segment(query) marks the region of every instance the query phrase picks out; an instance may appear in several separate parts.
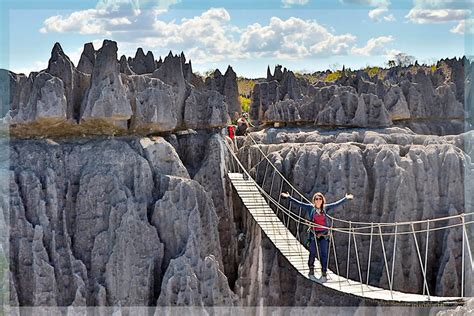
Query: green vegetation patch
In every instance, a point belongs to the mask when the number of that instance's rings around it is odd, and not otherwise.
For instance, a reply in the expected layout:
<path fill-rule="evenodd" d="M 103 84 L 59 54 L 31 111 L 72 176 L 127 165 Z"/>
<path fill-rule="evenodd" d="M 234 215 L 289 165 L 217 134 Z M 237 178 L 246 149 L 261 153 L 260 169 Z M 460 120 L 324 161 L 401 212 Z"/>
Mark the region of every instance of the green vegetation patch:
<path fill-rule="evenodd" d="M 241 95 L 239 98 L 241 103 L 242 109 L 243 112 L 247 112 L 248 114 L 250 107 L 251 99 Z"/>
<path fill-rule="evenodd" d="M 329 82 L 333 82 L 341 78 L 343 73 L 341 70 L 337 70 L 339 71 L 332 72 L 327 75 L 324 79 L 324 81 Z"/>
<path fill-rule="evenodd" d="M 372 78 L 379 75 L 380 73 L 380 68 L 376 66 L 372 67 L 368 66 L 370 67 L 365 68 L 365 70 L 370 77 Z"/>

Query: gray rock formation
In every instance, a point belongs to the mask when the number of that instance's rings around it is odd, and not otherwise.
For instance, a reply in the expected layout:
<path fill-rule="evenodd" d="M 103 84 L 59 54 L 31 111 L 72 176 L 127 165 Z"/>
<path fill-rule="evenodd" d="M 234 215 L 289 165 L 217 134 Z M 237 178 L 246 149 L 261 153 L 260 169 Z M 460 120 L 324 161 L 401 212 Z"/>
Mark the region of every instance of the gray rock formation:
<path fill-rule="evenodd" d="M 151 139 L 147 138 L 140 139 L 140 144 L 143 149 L 143 153 L 150 164 L 154 176 L 160 174 L 171 175 L 188 179 L 190 178 L 189 173 L 181 161 L 179 156 L 175 149 L 163 138 L 160 137 Z"/>
<path fill-rule="evenodd" d="M 398 86 L 390 87 L 384 97 L 383 102 L 386 108 L 390 114 L 390 119 L 393 121 L 399 120 L 410 119 L 410 113 L 406 99 L 400 87 Z"/>
<path fill-rule="evenodd" d="M 129 306 L 163 304 L 184 304 L 186 295 L 190 295 L 196 305 L 208 306 L 216 304 L 231 305 L 236 303 L 237 297 L 231 290 L 224 271 L 218 229 L 218 218 L 211 195 L 196 181 L 191 179 L 173 147 L 162 139 L 83 140 L 55 142 L 51 140 L 19 141 L 11 143 L 11 158 L 12 165 L 10 189 L 11 237 L 12 242 L 10 257 L 13 277 L 12 282 L 20 306 L 49 306 L 112 305 Z M 197 285 L 191 290 L 185 283 Z M 2 206 L 6 202 L 2 194 Z"/>
<path fill-rule="evenodd" d="M 27 80 L 26 76 L 22 74 L 16 74 L 10 71 L 0 69 L 0 117 L 4 117 L 10 110 L 9 116 L 12 117 L 17 114 L 19 101 L 18 101 L 21 90 L 21 83 Z"/>
<path fill-rule="evenodd" d="M 84 45 L 84 49 L 82 53 L 78 64 L 77 69 L 78 70 L 86 74 L 92 74 L 95 63 L 96 57 L 96 52 L 92 43 L 87 43 L 85 44 Z"/>
<path fill-rule="evenodd" d="M 303 121 L 299 113 L 299 109 L 300 107 L 297 101 L 289 99 L 286 99 L 282 101 L 278 101 L 270 105 L 268 109 L 265 113 L 265 118 L 270 121 L 275 122 L 279 122 L 292 123 L 301 122 Z"/>
<path fill-rule="evenodd" d="M 238 260 L 237 255 L 237 250 L 238 236 L 236 224 L 233 219 L 237 216 L 232 201 L 232 187 L 225 177 L 225 166 L 229 165 L 229 159 L 223 138 L 217 135 L 214 135 L 204 141 L 200 141 L 197 136 L 196 139 L 192 138 L 193 148 L 188 151 L 195 151 L 199 148 L 202 152 L 202 159 L 197 160 L 202 162 L 198 169 L 194 175 L 193 179 L 199 182 L 212 196 L 218 218 L 218 230 L 221 247 L 224 270 L 230 284 L 234 284 L 237 273 L 235 264 Z"/>
<path fill-rule="evenodd" d="M 167 132 L 192 128 L 207 128 L 222 127 L 227 124 L 227 105 L 222 100 L 224 93 L 204 91 L 202 78 L 192 73 L 191 61 L 187 62 L 183 52 L 181 56 L 169 54 L 156 70 L 154 58 L 150 52 L 146 55 L 139 49 L 135 58 L 130 60 L 138 73 L 146 73 L 141 75 L 135 75 L 124 55 L 117 63 L 117 43 L 105 39 L 102 48 L 96 52 L 91 43 L 85 44 L 80 66 L 77 70 L 57 42 L 53 48 L 48 68 L 40 73 L 31 73 L 29 77 L 6 71 L 0 71 L 2 93 L 0 116 L 0 130 L 22 138 L 39 136 L 54 137 L 93 135 L 113 135 L 131 133 L 146 135 L 150 133 Z M 226 80 L 226 92 L 232 86 L 236 99 L 238 96 L 235 73 Z M 67 104 L 64 109 L 63 98 Z M 185 106 L 187 115 L 185 119 Z"/>
<path fill-rule="evenodd" d="M 64 53 L 59 43 L 56 43 L 53 48 L 46 72 L 62 80 L 64 86 L 66 101 L 67 99 L 67 110 L 66 112 L 67 118 L 73 121 L 77 121 L 79 118 L 81 102 L 83 95 L 89 84 L 89 77 L 76 70 L 73 64 L 70 60 Z M 84 48 L 83 56 L 92 58 L 94 57 L 91 46 L 86 44 Z"/>
<path fill-rule="evenodd" d="M 438 63 L 438 69 L 434 72 L 428 67 L 380 69 L 378 74 L 372 77 L 366 71 L 345 72 L 334 82 L 323 81 L 328 73 L 316 73 L 311 76 L 319 78 L 311 84 L 305 76 L 297 78 L 292 72 L 277 65 L 273 76 L 268 68 L 266 81 L 257 83 L 253 89 L 250 115 L 255 124 L 280 122 L 304 124 L 312 123 L 323 126 L 331 126 L 386 127 L 394 124 L 417 128 L 417 133 L 424 129 L 427 134 L 450 132 L 457 134 L 465 130 L 459 123 L 468 117 L 464 108 L 462 96 L 470 93 L 470 77 L 464 75 L 471 73 L 472 65 L 465 59 Z M 430 129 L 426 123 L 423 127 L 416 127 L 420 120 L 430 121 L 436 126 L 442 124 L 444 128 Z"/>
<path fill-rule="evenodd" d="M 177 181 L 173 179 L 168 179 L 169 185 L 161 200 L 155 204 L 152 221 L 159 231 L 168 231 L 167 237 L 162 237 L 165 248 L 164 262 L 170 264 L 163 278 L 161 294 L 156 305 L 204 305 L 208 306 L 217 305 L 233 305 L 236 298 L 229 288 L 225 275 L 218 269 L 222 266 L 219 239 L 217 232 L 217 223 L 218 219 L 213 206 L 212 200 L 196 181 Z M 187 208 L 180 208 L 176 202 L 191 206 Z M 210 252 L 216 256 L 209 256 Z"/>
<path fill-rule="evenodd" d="M 370 94 L 365 94 L 357 95 L 354 89 L 346 87 L 329 86 L 317 89 L 313 98 L 307 96 L 299 100 L 287 97 L 282 101 L 277 101 L 271 104 L 265 112 L 265 118 L 269 121 L 273 122 L 304 123 L 313 122 L 318 125 L 325 126 L 334 126 L 385 127 L 391 125 L 389 114 L 382 101 L 376 95 Z"/>
<path fill-rule="evenodd" d="M 126 57 L 124 56 L 126 55 L 122 55 L 119 61 L 120 67 L 120 73 L 122 73 L 128 75 L 134 75 L 135 73 L 131 70 Z"/>
<path fill-rule="evenodd" d="M 146 55 L 144 53 L 142 48 L 138 48 L 134 58 L 130 58 L 129 56 L 128 63 L 130 67 L 133 72 L 139 75 L 144 74 L 151 74 L 157 68 L 156 65 L 154 57 L 152 52 L 148 51 Z"/>
<path fill-rule="evenodd" d="M 182 126 L 184 122 L 183 121 L 184 113 L 185 101 L 187 97 L 188 93 L 187 85 L 183 74 L 182 63 L 181 58 L 177 55 L 173 56 L 171 52 L 164 60 L 162 65 L 158 69 L 153 72 L 153 77 L 161 80 L 165 83 L 173 87 L 173 91 L 176 96 L 176 102 L 175 100 L 178 126 Z"/>
<path fill-rule="evenodd" d="M 45 72 L 42 72 L 38 74 L 31 74 L 28 80 L 30 85 L 24 87 L 32 89 L 23 95 L 25 98 L 21 98 L 18 108 L 18 112 L 15 116 L 13 121 L 16 123 L 24 123 L 37 122 L 41 124 L 53 124 L 65 121 L 67 117 L 67 103 L 64 86 L 62 80 Z"/>
<path fill-rule="evenodd" d="M 115 42 L 105 40 L 101 49 L 98 49 L 95 67 L 91 79 L 91 85 L 85 96 L 83 103 L 84 112 L 81 115 L 81 121 L 103 121 L 107 123 L 112 124 L 130 119 L 132 112 L 130 104 L 127 98 L 126 91 L 121 78 L 119 70 L 119 65 L 117 61 L 117 46 Z"/>
<path fill-rule="evenodd" d="M 220 94 L 224 95 L 227 106 L 227 111 L 231 119 L 234 120 L 240 117 L 242 110 L 239 97 L 239 93 L 237 83 L 237 76 L 231 66 L 228 67 L 224 75 L 217 69 L 210 77 L 206 78 L 205 84 L 208 89 L 217 90 Z"/>
<path fill-rule="evenodd" d="M 134 210 L 130 210 L 122 217 L 121 222 L 115 233 L 121 237 L 116 240 L 113 246 L 112 252 L 105 268 L 105 288 L 108 289 L 108 300 L 111 305 L 130 306 L 136 305 L 141 306 L 147 306 L 153 304 L 154 294 L 155 278 L 158 278 L 157 271 L 161 271 L 161 262 L 164 252 L 164 246 L 159 240 L 156 229 L 143 220 L 143 215 Z M 97 243 L 100 243 L 102 235 L 97 236 Z M 108 242 L 102 246 L 109 246 Z"/>
<path fill-rule="evenodd" d="M 467 300 L 464 306 L 458 306 L 457 308 L 449 310 L 442 311 L 437 313 L 436 315 L 439 316 L 445 316 L 464 315 L 469 315 L 474 314 L 474 299 L 470 298 L 472 299 Z"/>
<path fill-rule="evenodd" d="M 277 81 L 270 81 L 268 82 L 263 82 L 255 84 L 251 96 L 250 118 L 255 126 L 261 121 L 271 104 L 273 104 L 282 99 L 280 97 L 279 85 Z"/>
<path fill-rule="evenodd" d="M 205 91 L 192 90 L 189 96 L 186 100 L 184 112 L 184 124 L 189 128 L 196 129 L 221 127 L 226 125 L 228 120 L 227 117 L 227 107 L 223 96 L 214 90 L 203 90 Z"/>
<path fill-rule="evenodd" d="M 128 90 L 128 98 L 134 113 L 131 121 L 130 130 L 141 132 L 150 133 L 173 130 L 177 128 L 178 121 L 177 104 L 176 106 L 177 98 L 172 87 L 162 82 L 161 80 L 144 76 L 131 76 L 124 79 L 125 86 Z"/>
<path fill-rule="evenodd" d="M 190 60 L 187 64 L 186 62 L 186 58 L 183 51 L 182 53 L 181 51 L 180 59 L 181 59 L 183 74 L 184 77 L 187 82 L 192 83 L 193 79 L 193 77 L 192 64 Z"/>

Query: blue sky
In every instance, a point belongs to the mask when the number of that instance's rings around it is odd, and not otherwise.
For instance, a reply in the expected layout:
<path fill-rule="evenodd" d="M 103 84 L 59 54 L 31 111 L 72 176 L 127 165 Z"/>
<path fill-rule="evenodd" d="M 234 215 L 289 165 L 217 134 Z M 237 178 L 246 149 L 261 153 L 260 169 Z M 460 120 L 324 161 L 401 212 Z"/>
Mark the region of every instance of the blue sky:
<path fill-rule="evenodd" d="M 250 77 L 265 76 L 267 65 L 281 64 L 295 71 L 313 71 L 339 68 L 345 65 L 354 69 L 369 66 L 382 66 L 397 53 L 405 53 L 413 56 L 421 62 L 430 63 L 441 58 L 468 55 L 472 55 L 473 5 L 469 0 L 416 0 L 412 1 L 368 0 L 297 0 L 235 1 L 159 0 L 101 0 L 97 1 L 55 0 L 1 0 L 2 43 L 0 67 L 24 73 L 45 68 L 54 42 L 60 42 L 65 52 L 77 64 L 84 43 L 93 42 L 96 49 L 100 48 L 103 39 L 112 39 L 118 41 L 119 55 L 134 56 L 137 47 L 152 51 L 157 59 L 172 50 L 177 53 L 182 51 L 192 60 L 194 70 L 202 72 L 215 68 L 224 70 L 230 63 L 239 75 Z"/>

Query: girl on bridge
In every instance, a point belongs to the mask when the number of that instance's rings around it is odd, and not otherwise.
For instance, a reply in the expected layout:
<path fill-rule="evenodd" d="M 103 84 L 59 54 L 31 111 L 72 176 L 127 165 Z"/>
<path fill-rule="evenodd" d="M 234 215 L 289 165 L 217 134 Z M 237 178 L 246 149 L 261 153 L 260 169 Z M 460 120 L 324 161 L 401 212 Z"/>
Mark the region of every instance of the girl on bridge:
<path fill-rule="evenodd" d="M 316 256 L 316 241 L 318 246 L 322 269 L 322 275 L 320 279 L 317 279 L 322 283 L 327 281 L 328 248 L 329 244 L 329 232 L 327 227 L 329 227 L 326 214 L 328 210 L 338 206 L 347 201 L 353 199 L 353 195 L 346 193 L 345 197 L 335 202 L 326 204 L 325 196 L 322 193 L 318 192 L 313 195 L 312 204 L 301 202 L 290 196 L 289 193 L 285 192 L 280 194 L 284 198 L 288 198 L 306 211 L 306 218 L 316 224 L 317 226 L 311 228 L 311 232 L 309 238 L 310 247 L 309 248 L 310 253 L 308 262 L 309 270 L 309 276 L 312 280 L 314 277 L 314 264 Z"/>

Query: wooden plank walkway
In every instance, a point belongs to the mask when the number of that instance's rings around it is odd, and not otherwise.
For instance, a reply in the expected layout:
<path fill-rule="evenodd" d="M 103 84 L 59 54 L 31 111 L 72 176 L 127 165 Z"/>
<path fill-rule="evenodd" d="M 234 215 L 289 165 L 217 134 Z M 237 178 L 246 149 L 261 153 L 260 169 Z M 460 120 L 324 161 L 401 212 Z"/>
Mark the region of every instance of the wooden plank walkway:
<path fill-rule="evenodd" d="M 310 280 L 315 281 L 308 278 L 309 269 L 307 265 L 307 261 L 309 256 L 309 251 L 296 239 L 275 214 L 261 194 L 253 179 L 245 179 L 241 173 L 229 173 L 228 176 L 246 208 L 263 231 L 280 252 L 301 275 Z M 406 293 L 366 285 L 354 280 L 344 278 L 329 270 L 328 271 L 328 281 L 322 284 L 323 286 L 349 294 L 369 299 L 393 302 L 421 303 L 434 302 L 453 302 L 463 300 L 459 297 L 442 297 L 430 296 L 429 301 L 426 295 Z M 315 267 L 315 273 L 318 277 L 321 273 L 319 261 L 316 258 Z"/>

